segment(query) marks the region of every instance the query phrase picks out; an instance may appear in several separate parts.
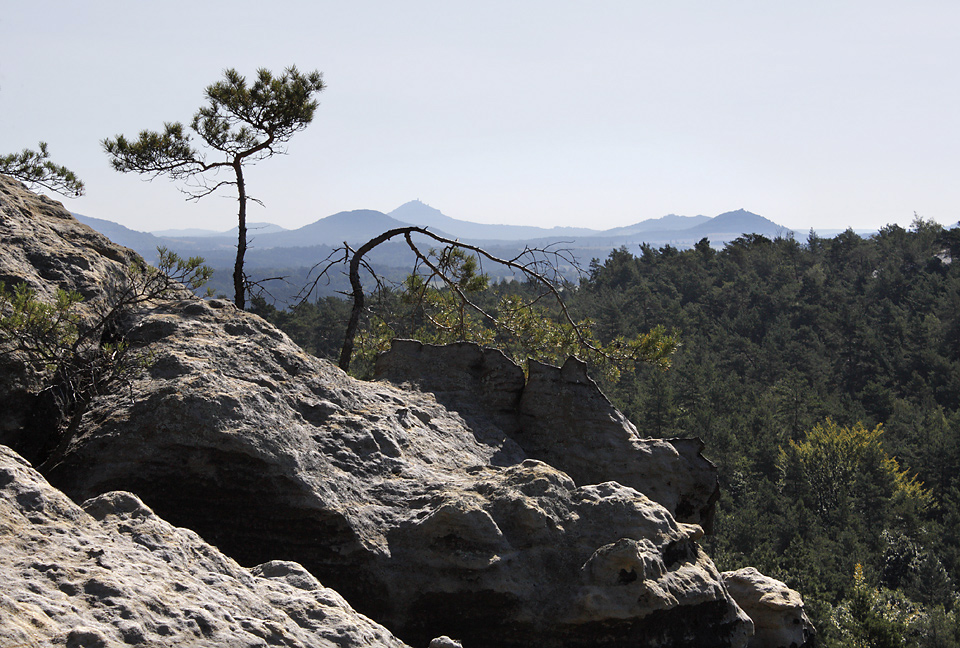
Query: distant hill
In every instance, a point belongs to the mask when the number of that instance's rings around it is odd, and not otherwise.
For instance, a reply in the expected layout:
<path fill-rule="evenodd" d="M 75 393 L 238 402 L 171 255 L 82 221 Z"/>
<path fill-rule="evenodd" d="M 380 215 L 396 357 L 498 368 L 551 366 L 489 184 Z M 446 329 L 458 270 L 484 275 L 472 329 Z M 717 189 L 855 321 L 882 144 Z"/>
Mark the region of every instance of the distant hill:
<path fill-rule="evenodd" d="M 747 232 L 770 236 L 782 235 L 791 231 L 765 218 L 742 209 L 725 213 L 713 218 L 702 215 L 686 216 L 671 214 L 658 218 L 645 220 L 631 225 L 605 230 L 571 227 L 548 228 L 501 224 L 481 224 L 455 219 L 418 200 L 413 200 L 388 213 L 392 218 L 407 223 L 444 231 L 460 239 L 489 242 L 498 241 L 534 241 L 538 242 L 564 240 L 586 245 L 591 248 L 609 245 L 616 247 L 642 242 L 681 245 L 691 245 L 705 236 L 718 244 L 732 240 Z"/>
<path fill-rule="evenodd" d="M 291 231 L 272 224 L 251 224 L 248 228 L 248 240 L 250 244 L 250 252 L 278 248 L 304 248 L 325 245 L 336 247 L 342 245 L 345 241 L 351 244 L 361 244 L 387 230 L 402 227 L 406 224 L 375 210 L 356 210 L 337 213 Z M 236 247 L 237 227 L 227 232 L 197 236 L 182 236 L 170 239 L 177 242 L 178 246 L 194 251 L 219 250 Z"/>
<path fill-rule="evenodd" d="M 438 210 L 418 200 L 413 200 L 388 213 L 391 217 L 408 224 L 430 228 L 432 231 L 441 230 L 454 237 L 465 239 L 486 240 L 509 240 L 513 241 L 553 236 L 560 237 L 595 235 L 598 231 L 585 228 L 562 227 L 546 228 L 529 226 L 502 224 L 483 224 L 455 219 L 445 215 Z"/>
<path fill-rule="evenodd" d="M 150 263 L 155 263 L 157 259 L 157 254 L 156 250 L 158 246 L 169 246 L 168 241 L 149 233 L 133 230 L 112 221 L 91 217 L 75 212 L 71 213 L 79 221 L 106 236 L 117 244 L 133 249 L 146 259 Z"/>
<path fill-rule="evenodd" d="M 685 230 L 712 220 L 708 217 L 701 215 L 689 217 L 671 214 L 655 219 L 648 219 L 628 226 L 610 229 L 601 233 L 605 236 L 626 236 L 634 234 Z"/>
<path fill-rule="evenodd" d="M 256 246 L 263 248 L 325 245 L 340 246 L 345 241 L 352 244 L 361 244 L 388 230 L 406 226 L 406 224 L 381 212 L 373 210 L 355 210 L 334 214 L 297 229 L 282 232 L 256 235 Z"/>
<path fill-rule="evenodd" d="M 576 236 L 564 242 L 564 247 L 577 252 L 580 258 L 604 257 L 606 251 L 622 247 L 630 249 L 643 244 L 659 247 L 667 245 L 683 249 L 691 247 L 706 237 L 714 247 L 721 247 L 727 243 L 746 234 L 759 234 L 770 238 L 795 235 L 792 231 L 765 218 L 742 209 L 732 212 L 727 212 L 711 219 L 703 216 L 687 217 L 672 215 L 658 219 L 652 219 L 629 226 L 594 233 L 589 236 Z M 525 242 L 535 246 L 544 246 L 556 240 L 546 237 Z M 662 229 L 671 226 L 676 229 Z"/>
<path fill-rule="evenodd" d="M 701 223 L 688 230 L 690 234 L 708 238 L 713 242 L 727 242 L 747 233 L 758 234 L 771 238 L 790 234 L 793 231 L 766 218 L 743 209 L 727 212 Z"/>
<path fill-rule="evenodd" d="M 183 229 L 172 229 L 151 231 L 150 233 L 159 237 L 171 237 L 176 238 L 199 237 L 222 236 L 224 232 L 213 230 L 194 228 L 187 228 Z"/>

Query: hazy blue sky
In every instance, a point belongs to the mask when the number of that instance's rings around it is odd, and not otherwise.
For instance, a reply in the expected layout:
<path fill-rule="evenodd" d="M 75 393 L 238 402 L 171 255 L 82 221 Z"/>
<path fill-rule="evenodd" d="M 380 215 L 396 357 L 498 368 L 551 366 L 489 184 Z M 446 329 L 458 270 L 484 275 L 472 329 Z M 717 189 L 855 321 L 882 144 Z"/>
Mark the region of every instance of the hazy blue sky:
<path fill-rule="evenodd" d="M 869 228 L 895 222 L 908 226 L 915 212 L 948 225 L 960 220 L 960 5 L 956 0 L 799 2 L 523 1 L 342 2 L 26 0 L 8 3 L 0 17 L 0 152 L 12 152 L 46 140 L 55 159 L 76 171 L 88 184 L 88 196 L 65 202 L 70 209 L 144 230 L 184 227 L 228 228 L 235 224 L 235 198 L 227 194 L 188 204 L 171 181 L 146 182 L 111 170 L 98 142 L 105 137 L 161 128 L 164 121 L 188 121 L 203 101 L 202 90 L 230 66 L 251 77 L 258 67 L 319 69 L 328 85 L 312 126 L 292 139 L 288 156 L 262 162 L 248 172 L 248 189 L 265 203 L 249 216 L 293 228 L 339 211 L 362 208 L 389 211 L 416 197 L 454 217 L 484 222 L 609 228 L 671 213 L 708 216 L 743 207 L 792 228 Z"/>

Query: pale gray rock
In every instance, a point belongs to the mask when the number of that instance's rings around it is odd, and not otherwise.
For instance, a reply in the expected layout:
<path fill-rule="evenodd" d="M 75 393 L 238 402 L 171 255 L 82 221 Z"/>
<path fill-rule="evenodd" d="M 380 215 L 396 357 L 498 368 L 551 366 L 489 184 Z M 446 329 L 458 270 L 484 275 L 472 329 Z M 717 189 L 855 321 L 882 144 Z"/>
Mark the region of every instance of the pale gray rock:
<path fill-rule="evenodd" d="M 659 440 L 642 438 L 634 425 L 613 406 L 587 374 L 585 364 L 571 356 L 560 369 L 534 361 L 529 361 L 529 378 L 520 401 L 520 430 L 515 439 L 531 456 L 539 458 L 565 471 L 579 484 L 591 484 L 611 479 L 634 488 L 665 507 L 679 520 L 699 524 L 712 533 L 714 506 L 719 496 L 719 485 L 716 467 L 700 454 L 704 444 L 698 439 Z"/>
<path fill-rule="evenodd" d="M 730 594 L 754 622 L 755 633 L 749 644 L 749 648 L 804 648 L 814 645 L 816 630 L 805 612 L 803 602 L 799 593 L 787 587 L 783 582 L 764 575 L 751 566 L 740 570 L 723 572 L 722 579 Z"/>
<path fill-rule="evenodd" d="M 721 587 L 716 569 L 696 545 L 702 527 L 677 523 L 667 510 L 633 489 L 613 482 L 578 487 L 566 474 L 534 459 L 501 467 L 503 456 L 516 456 L 519 450 L 503 435 L 478 434 L 429 395 L 385 384 L 356 382 L 330 364 L 305 355 L 275 328 L 225 302 L 186 301 L 157 307 L 142 316 L 130 334 L 133 343 L 148 343 L 155 362 L 146 375 L 92 403 L 76 435 L 43 465 L 55 482 L 77 498 L 120 487 L 138 493 L 163 516 L 192 529 L 245 565 L 278 559 L 296 560 L 366 614 L 383 623 L 411 645 L 424 645 L 440 634 L 459 637 L 469 645 L 576 645 L 599 633 L 614 644 L 629 635 L 639 646 L 688 641 L 717 646 L 744 645 L 751 625 Z M 638 560 L 660 565 L 660 572 L 626 583 L 592 566 L 584 577 L 584 564 L 606 563 L 596 552 L 623 539 L 646 540 Z"/>
<path fill-rule="evenodd" d="M 98 395 L 38 466 L 48 480 L 77 501 L 94 498 L 87 508 L 105 524 L 134 528 L 134 535 L 174 561 L 181 551 L 158 546 L 161 532 L 133 524 L 139 505 L 121 515 L 98 513 L 100 505 L 124 509 L 108 491 L 132 491 L 161 518 L 191 530 L 242 565 L 261 567 L 243 577 L 261 580 L 256 587 L 267 609 L 313 633 L 314 609 L 335 595 L 315 593 L 313 576 L 410 645 L 426 646 L 436 636 L 456 637 L 466 646 L 745 646 L 753 625 L 723 587 L 718 572 L 697 543 L 703 527 L 675 520 L 683 498 L 672 490 L 643 492 L 616 472 L 578 478 L 535 458 L 512 438 L 509 420 L 515 399 L 502 396 L 516 380 L 516 370 L 482 349 L 469 350 L 472 375 L 463 385 L 479 384 L 489 395 L 468 406 L 448 407 L 445 396 L 383 382 L 367 383 L 352 379 L 330 363 L 308 356 L 276 328 L 225 301 L 188 298 L 143 306 L 126 317 L 119 335 L 148 355 L 150 366 L 112 391 Z M 675 445 L 662 442 L 652 454 L 662 475 L 684 467 Z M 35 240 L 57 239 L 60 217 L 48 227 L 42 210 L 9 217 L 31 219 Z M 241 630 L 268 641 L 275 623 L 257 617 Z M 613 412 L 617 443 L 643 458 Z M 108 638 L 121 631 L 80 618 L 76 624 Z M 202 634 L 210 611 L 198 600 L 193 622 Z M 126 629 L 131 640 L 157 630 L 144 622 Z M 39 271 L 29 258 L 22 269 L 13 264 L 10 275 L 31 276 Z M 102 575 L 102 599 L 123 585 Z M 235 576 L 214 572 L 205 578 L 216 586 Z M 18 611 L 16 619 L 30 619 L 31 609 Z"/>
<path fill-rule="evenodd" d="M 158 517 L 134 495 L 124 492 L 108 492 L 79 506 L 49 484 L 12 450 L 0 445 L 0 606 L 0 646 L 103 646 L 136 645 L 145 647 L 188 646 L 232 648 L 236 646 L 340 647 L 380 646 L 394 648 L 406 646 L 381 626 L 355 612 L 336 592 L 324 587 L 300 565 L 290 562 L 271 562 L 247 571 L 187 529 L 176 528 Z"/>
<path fill-rule="evenodd" d="M 131 265 L 139 256 L 133 251 L 115 244 L 99 233 L 76 220 L 58 201 L 27 191 L 22 184 L 6 176 L 0 175 L 0 239 L 3 243 L 0 259 L 0 281 L 10 287 L 16 283 L 25 282 L 40 296 L 52 301 L 58 288 L 78 292 L 85 297 L 85 303 L 78 308 L 83 313 L 88 313 L 104 295 L 107 280 Z"/>

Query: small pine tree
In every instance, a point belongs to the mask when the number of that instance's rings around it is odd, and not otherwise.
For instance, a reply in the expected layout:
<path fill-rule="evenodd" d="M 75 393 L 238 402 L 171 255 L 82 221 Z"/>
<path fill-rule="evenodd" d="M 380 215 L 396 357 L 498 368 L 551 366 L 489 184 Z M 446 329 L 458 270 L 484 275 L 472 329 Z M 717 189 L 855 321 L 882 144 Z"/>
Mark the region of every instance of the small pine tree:
<path fill-rule="evenodd" d="M 191 137 L 182 123 L 165 123 L 163 132 L 143 130 L 136 140 L 129 140 L 122 135 L 101 141 L 114 169 L 121 172 L 134 172 L 154 178 L 165 175 L 175 180 L 198 183 L 200 187 L 186 191 L 192 199 L 202 198 L 225 186 L 236 186 L 238 198 L 238 245 L 233 277 L 236 306 L 241 309 L 245 307 L 246 281 L 243 270 L 247 240 L 246 213 L 248 200 L 255 200 L 248 195 L 244 175 L 244 166 L 283 152 L 285 143 L 311 122 L 318 104 L 312 97 L 325 88 L 320 71 L 301 74 L 293 65 L 278 77 L 265 69 L 258 70 L 257 79 L 250 85 L 235 69 L 227 69 L 222 80 L 206 88 L 207 104 L 194 115 L 190 127 L 219 160 L 208 160 L 206 154 L 192 146 Z M 209 184 L 207 178 L 222 170 L 232 173 L 234 180 L 219 180 Z"/>
<path fill-rule="evenodd" d="M 20 154 L 11 154 L 0 157 L 0 173 L 15 178 L 35 190 L 39 187 L 69 197 L 78 197 L 84 194 L 85 188 L 83 182 L 71 171 L 64 166 L 55 164 L 50 159 L 47 143 L 41 141 L 38 146 L 39 152 L 25 148 Z"/>

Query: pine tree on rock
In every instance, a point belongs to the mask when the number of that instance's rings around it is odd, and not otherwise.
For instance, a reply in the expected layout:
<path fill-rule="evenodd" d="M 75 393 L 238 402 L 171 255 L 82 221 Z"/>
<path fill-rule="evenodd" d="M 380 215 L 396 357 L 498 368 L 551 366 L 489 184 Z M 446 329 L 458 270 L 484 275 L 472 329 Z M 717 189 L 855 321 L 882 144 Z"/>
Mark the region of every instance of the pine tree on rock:
<path fill-rule="evenodd" d="M 22 182 L 34 191 L 40 188 L 55 192 L 68 197 L 78 197 L 83 195 L 85 190 L 84 184 L 74 173 L 64 166 L 54 163 L 50 158 L 47 142 L 40 141 L 38 147 L 40 151 L 35 151 L 25 148 L 20 153 L 0 156 L 0 173 L 14 178 Z"/>
<path fill-rule="evenodd" d="M 320 71 L 301 74 L 294 65 L 276 77 L 267 69 L 258 70 L 256 80 L 251 84 L 234 69 L 225 70 L 223 79 L 205 89 L 206 104 L 194 115 L 189 128 L 196 133 L 216 159 L 208 159 L 207 153 L 192 146 L 190 134 L 181 122 L 165 122 L 163 132 L 143 130 L 135 140 L 128 140 L 122 135 L 101 141 L 114 169 L 121 172 L 135 172 L 154 178 L 164 175 L 184 182 L 189 199 L 202 198 L 225 186 L 235 186 L 238 197 L 238 240 L 234 276 L 235 302 L 238 308 L 244 308 L 247 283 L 243 268 L 247 242 L 246 214 L 247 202 L 254 199 L 248 195 L 244 179 L 244 166 L 285 152 L 285 142 L 311 122 L 318 104 L 314 96 L 325 88 Z M 220 180 L 215 177 L 222 170 L 232 172 L 232 179 Z"/>

